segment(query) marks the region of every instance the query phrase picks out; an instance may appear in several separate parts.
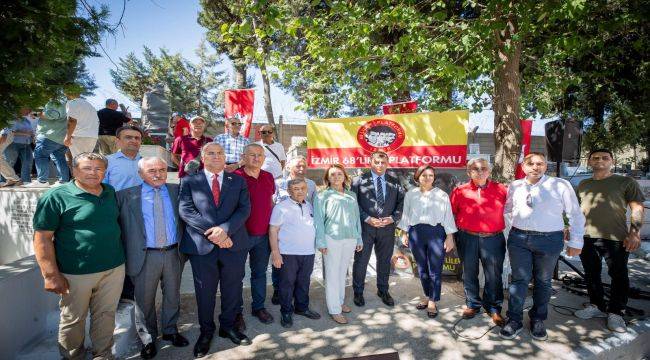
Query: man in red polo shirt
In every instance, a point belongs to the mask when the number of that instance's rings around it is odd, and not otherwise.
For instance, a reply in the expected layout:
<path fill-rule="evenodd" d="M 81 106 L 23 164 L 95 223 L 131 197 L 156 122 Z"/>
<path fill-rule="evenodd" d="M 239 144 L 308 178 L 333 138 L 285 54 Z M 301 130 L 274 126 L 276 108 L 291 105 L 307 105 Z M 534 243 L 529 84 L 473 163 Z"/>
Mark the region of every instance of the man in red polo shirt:
<path fill-rule="evenodd" d="M 206 143 L 212 142 L 212 138 L 204 136 L 206 122 L 201 116 L 196 116 L 190 119 L 190 134 L 176 138 L 174 141 L 172 148 L 172 160 L 179 168 L 178 177 L 181 178 L 187 174 L 185 170 L 185 165 L 199 156 L 201 148 Z M 199 168 L 200 170 L 202 167 L 202 162 Z"/>
<path fill-rule="evenodd" d="M 251 246 L 249 253 L 249 263 L 251 271 L 250 279 L 252 300 L 252 314 L 265 324 L 273 323 L 273 317 L 264 307 L 266 295 L 266 274 L 271 251 L 268 236 L 269 224 L 273 206 L 272 198 L 275 191 L 275 182 L 272 174 L 261 169 L 265 159 L 264 148 L 259 144 L 253 143 L 245 146 L 242 156 L 243 166 L 235 170 L 234 173 L 244 178 L 247 182 L 251 205 L 251 213 L 245 224 L 248 232 Z M 246 329 L 241 312 L 236 319 L 235 325 L 242 331 Z M 243 299 L 240 308 L 243 312 Z"/>
<path fill-rule="evenodd" d="M 457 187 L 452 191 L 451 198 L 452 211 L 459 231 L 457 237 L 458 254 L 463 264 L 463 279 L 467 306 L 463 313 L 463 318 L 473 318 L 483 307 L 496 325 L 503 326 L 503 319 L 501 315 L 502 302 L 504 298 L 503 294 L 502 273 L 506 244 L 503 232 L 505 225 L 503 214 L 508 189 L 503 185 L 489 179 L 490 173 L 488 162 L 484 159 L 479 158 L 470 160 L 467 165 L 467 173 L 470 178 L 468 182 Z M 479 259 L 482 264 L 485 277 L 485 284 L 482 299 L 479 293 Z"/>

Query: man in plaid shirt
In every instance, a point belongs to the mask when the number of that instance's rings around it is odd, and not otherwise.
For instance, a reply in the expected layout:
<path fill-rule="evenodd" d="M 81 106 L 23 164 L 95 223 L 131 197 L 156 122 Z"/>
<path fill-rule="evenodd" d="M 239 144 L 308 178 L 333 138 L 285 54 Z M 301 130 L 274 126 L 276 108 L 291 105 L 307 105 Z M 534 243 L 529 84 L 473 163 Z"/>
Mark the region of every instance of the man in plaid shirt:
<path fill-rule="evenodd" d="M 229 172 L 233 171 L 243 164 L 240 164 L 241 156 L 246 146 L 250 143 L 249 139 L 240 135 L 240 129 L 242 125 L 241 121 L 236 118 L 230 118 L 225 121 L 226 127 L 226 133 L 218 135 L 214 138 L 214 142 L 220 144 L 223 148 L 226 154 L 226 165 L 225 170 Z"/>

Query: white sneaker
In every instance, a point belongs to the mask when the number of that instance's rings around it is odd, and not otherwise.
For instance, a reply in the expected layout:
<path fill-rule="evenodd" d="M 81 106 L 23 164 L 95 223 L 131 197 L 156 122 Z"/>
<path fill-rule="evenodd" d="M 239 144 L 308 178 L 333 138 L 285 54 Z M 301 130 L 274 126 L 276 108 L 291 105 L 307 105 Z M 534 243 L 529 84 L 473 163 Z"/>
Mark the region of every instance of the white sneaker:
<path fill-rule="evenodd" d="M 24 186 L 24 187 L 29 188 L 45 188 L 50 186 L 48 182 L 43 183 L 37 180 L 35 180 L 25 185 Z"/>
<path fill-rule="evenodd" d="M 58 181 L 54 183 L 50 186 L 53 188 L 64 185 L 64 183 Z"/>
<path fill-rule="evenodd" d="M 592 304 L 588 304 L 583 309 L 576 311 L 575 311 L 574 315 L 579 318 L 582 319 L 600 318 L 604 318 L 607 317 L 607 314 L 599 310 L 597 306 Z"/>
<path fill-rule="evenodd" d="M 625 333 L 627 330 L 626 324 L 623 318 L 619 315 L 611 313 L 609 313 L 607 319 L 607 325 L 608 329 L 614 332 Z"/>

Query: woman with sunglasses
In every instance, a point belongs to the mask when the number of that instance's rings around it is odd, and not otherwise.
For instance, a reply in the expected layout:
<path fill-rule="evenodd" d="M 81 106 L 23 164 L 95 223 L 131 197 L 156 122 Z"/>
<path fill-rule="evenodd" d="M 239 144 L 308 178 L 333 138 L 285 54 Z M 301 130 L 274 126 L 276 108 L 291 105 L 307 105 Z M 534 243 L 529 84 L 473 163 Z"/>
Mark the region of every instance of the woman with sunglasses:
<path fill-rule="evenodd" d="M 403 243 L 410 248 L 417 263 L 420 279 L 424 293 L 417 306 L 418 309 L 427 309 L 428 318 L 435 318 L 438 314 L 436 303 L 440 300 L 441 286 L 441 275 L 445 253 L 454 249 L 453 235 L 457 230 L 451 208 L 449 197 L 444 191 L 434 186 L 435 174 L 434 168 L 428 165 L 422 165 L 415 171 L 414 180 L 419 186 L 408 191 L 405 196 L 402 218 L 397 226 L 405 232 L 402 237 Z"/>

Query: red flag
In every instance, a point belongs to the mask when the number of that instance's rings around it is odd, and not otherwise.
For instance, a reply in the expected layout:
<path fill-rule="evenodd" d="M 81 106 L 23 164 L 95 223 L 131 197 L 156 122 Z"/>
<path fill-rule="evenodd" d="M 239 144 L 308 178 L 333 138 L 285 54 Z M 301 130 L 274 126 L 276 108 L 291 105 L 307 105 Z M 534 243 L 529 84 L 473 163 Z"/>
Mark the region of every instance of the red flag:
<path fill-rule="evenodd" d="M 401 102 L 397 103 L 387 104 L 382 105 L 383 114 L 387 115 L 392 114 L 396 114 L 413 113 L 417 111 L 417 101 L 413 100 L 411 101 Z"/>
<path fill-rule="evenodd" d="M 521 151 L 516 171 L 515 178 L 520 179 L 525 177 L 525 173 L 523 171 L 522 165 L 524 157 L 530 153 L 531 138 L 533 121 L 526 119 L 520 119 L 520 124 L 522 136 L 521 143 Z"/>
<path fill-rule="evenodd" d="M 238 118 L 242 123 L 240 134 L 248 139 L 250 133 L 253 115 L 254 103 L 254 89 L 238 89 L 234 90 L 226 90 L 224 94 L 225 110 L 225 118 Z"/>

